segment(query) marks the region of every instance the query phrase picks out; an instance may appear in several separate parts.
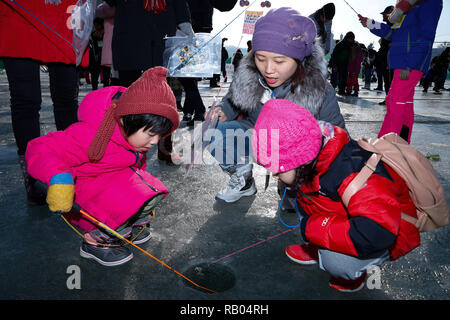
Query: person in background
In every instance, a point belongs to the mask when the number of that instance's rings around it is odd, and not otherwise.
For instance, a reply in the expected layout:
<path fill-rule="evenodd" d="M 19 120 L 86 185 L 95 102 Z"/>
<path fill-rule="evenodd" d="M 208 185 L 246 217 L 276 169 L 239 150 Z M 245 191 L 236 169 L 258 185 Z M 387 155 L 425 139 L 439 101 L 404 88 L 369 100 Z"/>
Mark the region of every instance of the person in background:
<path fill-rule="evenodd" d="M 326 55 L 329 53 L 331 46 L 331 41 L 333 41 L 332 36 L 331 30 L 332 26 L 332 21 L 335 15 L 335 5 L 332 3 L 328 3 L 314 13 L 309 16 L 316 24 L 317 34 L 320 37 L 322 46 Z"/>
<path fill-rule="evenodd" d="M 252 42 L 253 41 L 249 40 L 247 42 L 247 54 L 251 52 L 252 48 Z"/>
<path fill-rule="evenodd" d="M 364 60 L 364 78 L 365 84 L 363 88 L 369 90 L 370 90 L 370 87 L 372 80 L 374 70 L 374 66 L 376 57 L 376 51 L 372 48 L 369 47 L 368 51 L 367 49 L 367 54 Z"/>
<path fill-rule="evenodd" d="M 234 55 L 232 63 L 234 68 L 235 73 L 237 69 L 239 65 L 239 64 L 243 57 L 243 53 L 242 53 L 241 49 L 238 49 Z"/>
<path fill-rule="evenodd" d="M 175 36 L 177 30 L 192 42 L 195 35 L 191 25 L 189 9 L 185 0 L 178 0 L 168 1 L 164 0 L 146 1 L 106 0 L 109 5 L 115 8 L 112 44 L 113 68 L 118 71 L 120 85 L 125 87 L 129 86 L 141 76 L 144 71 L 152 67 L 163 65 L 163 54 L 165 47 L 164 40 L 165 36 Z M 179 154 L 173 153 L 172 136 L 162 138 L 158 145 L 158 158 L 170 166 L 179 162 Z M 147 38 L 143 41 L 143 35 Z"/>
<path fill-rule="evenodd" d="M 359 15 L 360 22 L 364 27 L 369 28 L 370 32 L 380 37 L 392 41 L 388 54 L 389 68 L 394 69 L 394 75 L 386 101 L 386 114 L 378 136 L 380 137 L 389 132 L 394 132 L 410 143 L 414 119 L 414 89 L 424 73 L 428 71 L 430 64 L 432 48 L 435 37 L 436 30 L 443 6 L 443 0 L 423 0 L 416 2 L 412 8 L 407 0 L 398 1 L 393 12 L 398 9 L 404 14 L 391 26 L 384 23 L 376 23 L 371 19 Z"/>
<path fill-rule="evenodd" d="M 103 43 L 101 55 L 101 69 L 103 80 L 103 86 L 106 87 L 110 85 L 118 85 L 118 79 L 113 69 L 112 58 L 112 47 L 111 49 L 114 24 L 114 8 L 110 6 L 107 2 L 103 2 L 97 6 L 96 11 L 96 17 L 103 19 L 104 23 L 103 22 L 104 28 Z"/>
<path fill-rule="evenodd" d="M 330 58 L 329 65 L 331 68 L 336 70 L 338 78 L 338 94 L 345 95 L 345 90 L 347 83 L 348 72 L 347 70 L 352 46 L 355 41 L 355 37 L 354 33 L 350 31 L 344 37 L 341 41 L 337 43 L 332 53 Z"/>
<path fill-rule="evenodd" d="M 361 65 L 364 58 L 364 53 L 365 45 L 355 42 L 352 47 L 351 53 L 348 66 L 348 75 L 346 93 L 348 95 L 358 97 L 359 89 L 359 85 L 358 81 L 361 70 Z"/>
<path fill-rule="evenodd" d="M 50 93 L 53 104 L 54 119 L 57 130 L 63 130 L 77 121 L 79 82 L 78 71 L 76 65 L 76 58 L 73 47 L 54 33 L 56 32 L 71 43 L 73 36 L 72 30 L 67 24 L 71 17 L 67 8 L 76 4 L 77 0 L 37 0 L 35 1 L 26 1 L 25 9 L 33 13 L 36 17 L 45 18 L 46 24 L 52 26 L 55 32 L 50 30 L 30 15 L 25 13 L 17 4 L 9 1 L 0 1 L 0 57 L 3 61 L 6 71 L 9 86 L 11 106 L 11 121 L 20 165 L 24 180 L 28 203 L 32 205 L 45 204 L 45 193 L 39 187 L 34 178 L 29 175 L 25 158 L 28 142 L 40 136 L 41 132 L 40 124 L 41 94 L 40 69 L 41 65 L 47 65 L 50 84 Z M 88 67 L 89 62 L 89 51 L 85 50 L 81 62 L 80 68 Z"/>
<path fill-rule="evenodd" d="M 212 22 L 214 9 L 224 12 L 232 10 L 238 0 L 187 0 L 188 5 L 191 17 L 192 26 L 194 33 L 211 33 L 213 24 Z M 192 127 L 196 121 L 203 121 L 206 108 L 200 95 L 197 84 L 198 80 L 193 78 L 178 78 L 178 80 L 182 85 L 185 92 L 185 100 L 183 108 L 183 121 L 185 121 L 188 126 Z M 220 79 L 220 75 L 215 75 L 210 81 L 210 86 L 215 87 Z M 222 71 L 223 73 L 224 65 Z"/>
<path fill-rule="evenodd" d="M 377 54 L 377 75 L 383 79 L 384 84 L 384 88 L 386 95 L 388 94 L 392 80 L 393 76 L 393 70 L 389 69 L 388 60 L 388 53 L 391 43 L 392 42 L 381 37 L 380 42 L 380 48 Z M 394 10 L 394 6 L 387 6 L 382 13 L 383 21 L 389 25 L 393 25 L 389 21 L 388 17 L 390 13 Z M 382 105 L 386 105 L 386 101 L 384 100 L 378 104 Z M 377 89 L 383 90 L 383 85 L 381 84 Z"/>

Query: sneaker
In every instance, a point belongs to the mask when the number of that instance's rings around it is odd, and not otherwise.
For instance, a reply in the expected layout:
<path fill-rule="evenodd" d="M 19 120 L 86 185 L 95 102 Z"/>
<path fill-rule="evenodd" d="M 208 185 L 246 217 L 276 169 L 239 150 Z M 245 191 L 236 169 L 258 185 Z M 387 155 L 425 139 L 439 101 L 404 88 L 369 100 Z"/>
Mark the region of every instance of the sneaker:
<path fill-rule="evenodd" d="M 365 272 L 358 278 L 353 280 L 349 280 L 338 277 L 339 278 L 332 277 L 330 278 L 329 283 L 330 287 L 340 292 L 350 293 L 351 292 L 356 292 L 360 290 L 364 287 L 365 280 L 366 278 L 367 272 Z"/>
<path fill-rule="evenodd" d="M 94 244 L 83 241 L 80 250 L 80 256 L 88 259 L 92 259 L 104 266 L 117 266 L 123 264 L 127 262 L 133 258 L 133 254 L 129 248 L 124 246 L 111 247 Z"/>
<path fill-rule="evenodd" d="M 135 244 L 142 244 L 146 242 L 151 239 L 151 234 L 148 230 L 145 225 L 142 225 L 138 226 L 133 226 L 132 228 L 130 240 L 131 241 Z"/>
<path fill-rule="evenodd" d="M 295 262 L 300 264 L 307 265 L 316 264 L 318 261 L 318 247 L 314 245 L 310 244 L 304 245 L 293 245 L 286 247 L 285 252 L 289 259 Z"/>
<path fill-rule="evenodd" d="M 256 194 L 257 190 L 256 187 L 255 182 L 252 176 L 252 172 L 253 164 L 247 164 L 245 165 L 241 165 L 236 167 L 232 167 L 224 170 L 231 176 L 229 185 L 218 193 L 215 198 L 229 203 L 235 202 L 244 196 L 250 196 Z"/>

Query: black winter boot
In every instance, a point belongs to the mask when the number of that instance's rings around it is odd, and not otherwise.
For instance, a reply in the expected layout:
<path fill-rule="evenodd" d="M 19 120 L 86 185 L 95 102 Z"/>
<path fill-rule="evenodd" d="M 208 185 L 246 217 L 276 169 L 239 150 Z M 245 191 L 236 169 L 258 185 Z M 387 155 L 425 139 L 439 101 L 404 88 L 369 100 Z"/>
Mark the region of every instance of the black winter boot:
<path fill-rule="evenodd" d="M 27 169 L 27 164 L 25 160 L 25 155 L 19 155 L 19 161 L 21 168 L 24 180 L 24 184 L 26 189 L 27 197 L 27 201 L 29 205 L 46 205 L 46 189 L 44 184 L 38 181 L 29 175 Z"/>

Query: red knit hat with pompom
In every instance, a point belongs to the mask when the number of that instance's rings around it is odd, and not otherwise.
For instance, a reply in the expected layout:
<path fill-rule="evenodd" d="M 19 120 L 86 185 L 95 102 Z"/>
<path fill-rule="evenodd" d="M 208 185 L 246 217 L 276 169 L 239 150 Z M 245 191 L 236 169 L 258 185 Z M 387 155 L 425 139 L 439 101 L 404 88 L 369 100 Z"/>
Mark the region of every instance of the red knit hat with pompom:
<path fill-rule="evenodd" d="M 178 128 L 180 121 L 176 106 L 176 100 L 172 91 L 166 80 L 167 72 L 166 68 L 158 66 L 150 69 L 143 73 L 141 77 L 131 84 L 121 96 L 119 100 L 113 100 L 110 107 L 106 112 L 103 118 L 100 126 L 89 148 L 88 154 L 90 161 L 97 161 L 101 160 L 113 133 L 116 125 L 120 124 L 120 117 L 132 114 L 153 114 L 162 116 L 168 119 L 172 122 L 172 130 L 165 136 L 169 135 Z"/>

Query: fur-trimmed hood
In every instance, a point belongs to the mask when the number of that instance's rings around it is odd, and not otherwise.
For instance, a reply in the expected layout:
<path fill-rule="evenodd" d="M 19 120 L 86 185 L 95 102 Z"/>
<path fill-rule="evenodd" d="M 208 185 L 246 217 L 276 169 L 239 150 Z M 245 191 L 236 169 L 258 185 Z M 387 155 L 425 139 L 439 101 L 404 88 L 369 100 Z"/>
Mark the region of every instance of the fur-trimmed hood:
<path fill-rule="evenodd" d="M 303 85 L 299 85 L 292 94 L 289 88 L 285 97 L 282 97 L 306 108 L 317 118 L 324 101 L 326 93 L 327 77 L 327 66 L 323 50 L 316 39 L 312 54 L 304 59 L 305 80 Z M 257 70 L 254 58 L 254 53 L 249 53 L 240 62 L 239 66 L 235 73 L 229 90 L 226 96 L 233 104 L 237 108 L 244 112 L 250 112 L 258 108 L 265 92 L 269 88 L 260 74 Z"/>

